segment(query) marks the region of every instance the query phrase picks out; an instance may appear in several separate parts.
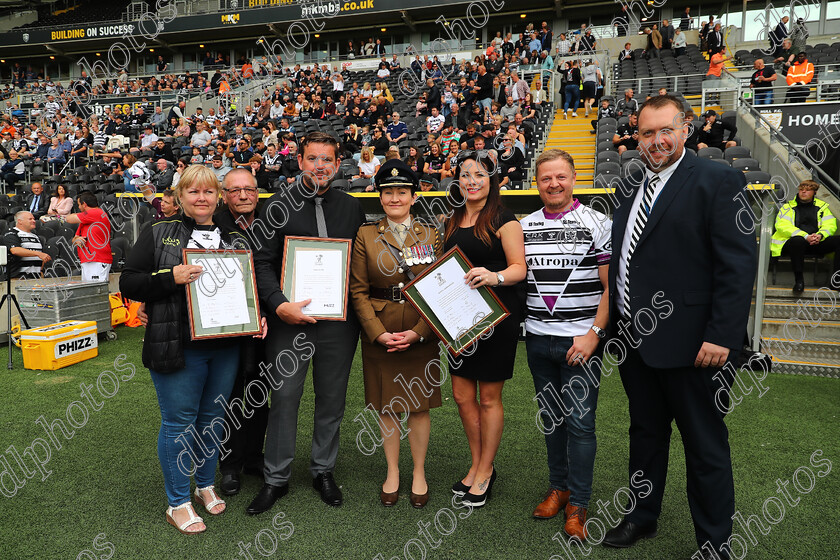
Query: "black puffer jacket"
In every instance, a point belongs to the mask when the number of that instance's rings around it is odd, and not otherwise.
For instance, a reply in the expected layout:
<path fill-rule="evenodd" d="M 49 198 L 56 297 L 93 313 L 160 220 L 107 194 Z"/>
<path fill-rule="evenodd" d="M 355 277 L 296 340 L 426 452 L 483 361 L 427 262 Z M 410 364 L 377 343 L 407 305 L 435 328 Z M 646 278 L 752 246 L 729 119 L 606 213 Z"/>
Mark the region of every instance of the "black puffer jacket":
<path fill-rule="evenodd" d="M 146 302 L 146 312 L 149 317 L 142 354 L 142 360 L 145 367 L 160 372 L 171 372 L 184 368 L 183 349 L 185 344 L 194 344 L 189 341 L 186 294 L 185 286 L 175 283 L 172 271 L 174 266 L 183 264 L 182 249 L 186 248 L 196 222 L 187 216 L 179 215 L 156 222 L 142 231 L 130 254 L 120 280 L 120 288 L 123 295 L 131 300 Z M 249 249 L 247 238 L 240 232 L 219 224 L 223 249 Z"/>

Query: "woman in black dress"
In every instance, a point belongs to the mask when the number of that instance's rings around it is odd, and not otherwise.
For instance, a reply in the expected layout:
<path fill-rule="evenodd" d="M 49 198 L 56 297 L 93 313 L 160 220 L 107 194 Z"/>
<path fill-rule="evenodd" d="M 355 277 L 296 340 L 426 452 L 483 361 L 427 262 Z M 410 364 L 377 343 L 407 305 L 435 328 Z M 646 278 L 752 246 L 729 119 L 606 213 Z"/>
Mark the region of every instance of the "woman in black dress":
<path fill-rule="evenodd" d="M 463 151 L 455 174 L 459 181 L 453 184 L 452 199 L 465 202 L 455 207 L 445 225 L 445 251 L 457 245 L 474 266 L 464 278 L 472 288 L 490 286 L 511 314 L 493 328 L 489 337 L 477 341 L 463 354 L 456 358 L 449 356 L 449 369 L 452 379 L 453 393 L 469 444 L 472 462 L 468 473 L 452 487 L 453 492 L 476 507 L 484 505 L 496 476 L 493 464 L 503 431 L 502 389 L 505 381 L 512 377 L 522 311 L 514 285 L 524 279 L 526 274 L 523 231 L 513 213 L 501 206 L 498 157 L 495 151 Z"/>

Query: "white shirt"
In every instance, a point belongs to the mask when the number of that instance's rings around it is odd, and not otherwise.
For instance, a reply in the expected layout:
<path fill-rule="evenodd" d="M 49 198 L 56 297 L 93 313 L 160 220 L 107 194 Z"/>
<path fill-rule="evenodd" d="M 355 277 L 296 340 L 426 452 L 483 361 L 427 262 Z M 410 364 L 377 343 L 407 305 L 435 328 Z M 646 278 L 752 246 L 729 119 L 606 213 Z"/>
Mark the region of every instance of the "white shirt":
<path fill-rule="evenodd" d="M 644 193 L 644 188 L 639 188 L 633 200 L 625 229 L 624 236 L 621 248 L 618 269 L 616 280 L 616 297 L 619 304 L 619 309 L 622 309 L 624 298 L 624 292 L 627 275 L 627 256 L 630 248 L 631 238 Z M 653 193 L 653 204 L 651 212 L 667 182 L 674 173 L 684 158 L 686 152 L 684 147 L 683 152 L 679 159 L 672 165 L 658 173 L 655 173 L 649 169 L 646 169 L 646 177 L 648 181 L 655 175 L 659 176 L 660 180 Z"/>

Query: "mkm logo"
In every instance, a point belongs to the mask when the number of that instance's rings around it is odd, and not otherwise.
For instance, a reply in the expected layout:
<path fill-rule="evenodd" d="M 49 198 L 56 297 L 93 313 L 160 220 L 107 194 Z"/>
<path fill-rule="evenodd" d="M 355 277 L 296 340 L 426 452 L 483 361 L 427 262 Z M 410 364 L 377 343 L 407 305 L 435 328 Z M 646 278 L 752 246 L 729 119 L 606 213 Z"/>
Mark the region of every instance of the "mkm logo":
<path fill-rule="evenodd" d="M 239 12 L 234 14 L 225 14 L 221 16 L 221 20 L 223 25 L 237 24 L 240 18 Z"/>

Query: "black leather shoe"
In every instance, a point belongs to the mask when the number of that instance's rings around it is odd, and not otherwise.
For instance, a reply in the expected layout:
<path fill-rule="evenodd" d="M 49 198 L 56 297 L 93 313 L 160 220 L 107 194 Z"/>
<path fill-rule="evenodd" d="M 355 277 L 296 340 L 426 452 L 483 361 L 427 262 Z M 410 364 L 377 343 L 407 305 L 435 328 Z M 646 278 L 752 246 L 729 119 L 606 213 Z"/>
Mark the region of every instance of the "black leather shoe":
<path fill-rule="evenodd" d="M 223 495 L 230 496 L 238 494 L 240 491 L 240 481 L 238 473 L 224 473 L 222 476 L 221 481 L 219 485 L 220 491 Z"/>
<path fill-rule="evenodd" d="M 334 479 L 332 472 L 325 472 L 320 474 L 313 479 L 313 488 L 319 491 L 322 501 L 331 506 L 337 507 L 343 504 L 343 496 L 341 491 Z"/>
<path fill-rule="evenodd" d="M 804 290 L 804 281 L 800 280 L 796 281 L 793 287 L 793 292 L 798 293 L 802 293 Z"/>
<path fill-rule="evenodd" d="M 609 547 L 620 548 L 627 548 L 632 546 L 641 539 L 646 538 L 654 538 L 657 534 L 657 526 L 656 522 L 645 526 L 638 525 L 625 519 L 617 526 L 607 532 L 602 544 Z"/>
<path fill-rule="evenodd" d="M 288 494 L 288 483 L 281 486 L 276 486 L 265 483 L 257 495 L 246 509 L 246 513 L 250 515 L 254 515 L 262 513 L 269 510 L 277 500 Z"/>

